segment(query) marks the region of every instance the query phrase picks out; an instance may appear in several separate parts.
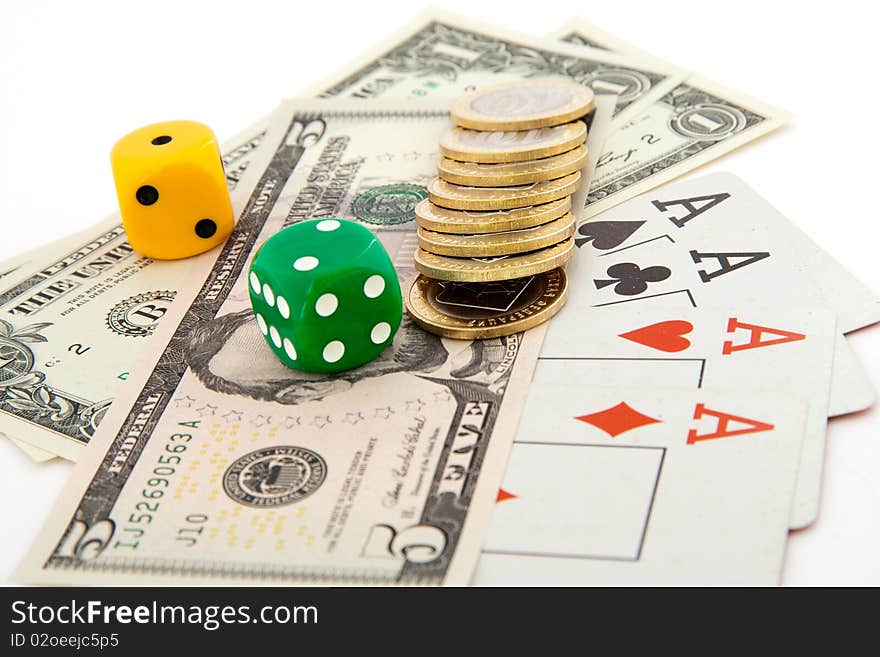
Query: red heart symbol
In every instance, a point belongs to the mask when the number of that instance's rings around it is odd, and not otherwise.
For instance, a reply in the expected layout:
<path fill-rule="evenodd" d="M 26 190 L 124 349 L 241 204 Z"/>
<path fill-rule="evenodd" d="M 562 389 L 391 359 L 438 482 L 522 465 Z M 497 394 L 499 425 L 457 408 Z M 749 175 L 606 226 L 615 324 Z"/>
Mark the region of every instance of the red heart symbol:
<path fill-rule="evenodd" d="M 691 332 L 695 328 L 690 322 L 682 320 L 669 320 L 640 328 L 619 335 L 619 337 L 665 352 L 679 352 L 685 350 L 691 346 L 691 342 L 682 336 Z"/>

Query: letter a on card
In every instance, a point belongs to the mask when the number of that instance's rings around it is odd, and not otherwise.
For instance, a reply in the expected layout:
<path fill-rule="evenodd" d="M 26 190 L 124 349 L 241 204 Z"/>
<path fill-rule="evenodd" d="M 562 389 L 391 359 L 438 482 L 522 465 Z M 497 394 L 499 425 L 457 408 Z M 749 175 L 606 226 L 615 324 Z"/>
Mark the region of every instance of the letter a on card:
<path fill-rule="evenodd" d="M 699 420 L 705 415 L 714 417 L 718 421 L 714 432 L 703 434 L 698 434 L 696 429 L 690 429 L 687 438 L 687 444 L 693 444 L 700 441 L 771 430 L 775 425 L 706 408 L 703 403 L 698 403 L 695 408 L 694 419 Z M 731 422 L 747 426 L 736 429 L 728 429 Z"/>
<path fill-rule="evenodd" d="M 666 218 L 679 228 L 682 228 L 687 222 L 730 197 L 730 193 L 720 193 L 716 194 L 668 201 L 653 200 L 652 203 L 660 212 L 664 212 L 673 206 L 681 206 L 689 213 L 681 217 L 670 216 Z"/>
<path fill-rule="evenodd" d="M 690 254 L 695 264 L 701 264 L 703 260 L 709 258 L 717 260 L 719 267 L 717 270 L 711 272 L 704 270 L 699 270 L 697 272 L 704 283 L 709 283 L 713 279 L 746 266 L 750 265 L 770 256 L 770 252 L 738 252 L 716 253 L 702 253 L 691 249 Z M 732 259 L 736 259 L 735 263 Z"/>
<path fill-rule="evenodd" d="M 722 354 L 729 355 L 737 351 L 752 349 L 802 340 L 806 338 L 804 334 L 739 322 L 737 318 L 733 317 L 728 320 L 727 332 L 732 333 L 741 328 L 750 331 L 750 336 L 748 342 L 734 345 L 732 341 L 726 339 L 722 346 Z M 779 336 L 766 340 L 761 340 L 764 333 Z"/>

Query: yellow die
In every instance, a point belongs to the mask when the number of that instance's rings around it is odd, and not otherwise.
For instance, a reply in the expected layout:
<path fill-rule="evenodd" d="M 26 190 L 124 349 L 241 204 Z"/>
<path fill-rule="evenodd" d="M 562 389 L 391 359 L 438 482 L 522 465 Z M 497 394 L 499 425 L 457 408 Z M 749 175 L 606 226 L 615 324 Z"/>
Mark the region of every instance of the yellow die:
<path fill-rule="evenodd" d="M 140 253 L 156 259 L 178 259 L 202 253 L 222 243 L 233 230 L 234 219 L 220 153 L 215 136 L 208 126 L 193 121 L 168 121 L 154 124 L 138 129 L 119 140 L 112 149 L 111 161 L 123 223 L 131 246 Z"/>

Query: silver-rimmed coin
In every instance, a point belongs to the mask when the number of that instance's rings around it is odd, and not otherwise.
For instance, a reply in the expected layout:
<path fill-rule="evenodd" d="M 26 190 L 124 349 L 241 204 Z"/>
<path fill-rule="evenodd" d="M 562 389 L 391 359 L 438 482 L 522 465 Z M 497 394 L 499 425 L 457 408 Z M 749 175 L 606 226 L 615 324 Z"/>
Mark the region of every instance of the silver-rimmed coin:
<path fill-rule="evenodd" d="M 596 106 L 593 91 L 588 87 L 564 79 L 543 79 L 508 82 L 484 87 L 460 97 L 452 106 L 451 117 L 456 125 L 469 129 L 493 131 L 504 130 L 526 130 L 568 123 L 589 113 Z"/>

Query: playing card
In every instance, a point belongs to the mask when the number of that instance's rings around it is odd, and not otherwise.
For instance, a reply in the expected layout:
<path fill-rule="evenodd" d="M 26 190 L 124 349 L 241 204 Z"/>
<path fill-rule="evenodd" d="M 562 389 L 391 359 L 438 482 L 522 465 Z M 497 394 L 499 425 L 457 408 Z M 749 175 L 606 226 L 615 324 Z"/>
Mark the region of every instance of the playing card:
<path fill-rule="evenodd" d="M 646 304 L 622 304 L 600 309 L 573 303 L 561 311 L 548 330 L 534 379 L 534 384 L 609 385 L 677 386 L 696 388 L 717 387 L 765 391 L 770 397 L 782 391 L 806 401 L 808 406 L 798 478 L 797 500 L 792 512 L 793 526 L 801 527 L 815 519 L 818 512 L 830 390 L 830 375 L 835 352 L 836 316 L 827 308 L 785 307 L 761 308 L 745 304 L 719 308 L 683 308 Z M 595 363 L 600 362 L 601 379 L 596 378 Z"/>
<path fill-rule="evenodd" d="M 786 396 L 750 396 L 739 391 L 677 390 L 647 386 L 610 388 L 538 385 L 530 392 L 474 580 L 477 585 L 704 585 L 708 584 L 765 585 L 779 582 L 804 421 L 804 405 Z"/>
<path fill-rule="evenodd" d="M 694 305 L 740 301 L 769 305 L 783 299 L 786 304 L 829 305 L 838 316 L 838 330 L 847 331 L 880 319 L 880 309 L 873 294 L 739 179 L 730 174 L 716 174 L 671 185 L 629 201 L 579 226 L 575 243 L 593 257 L 576 259 L 570 269 L 582 279 L 579 294 L 590 294 L 598 306 L 664 297 L 666 302 Z M 832 377 L 833 395 L 829 415 L 838 415 L 868 407 L 874 398 L 873 387 L 866 376 L 847 376 L 854 371 L 851 366 L 844 372 L 835 372 Z M 842 368 L 852 364 L 854 356 L 841 336 L 837 348 L 841 357 L 836 361 Z"/>
<path fill-rule="evenodd" d="M 831 392 L 828 411 L 829 417 L 835 417 L 863 410 L 873 405 L 876 400 L 876 393 L 870 378 L 861 362 L 852 349 L 844 336 L 837 334 L 835 344 L 835 353 L 831 379 Z"/>

